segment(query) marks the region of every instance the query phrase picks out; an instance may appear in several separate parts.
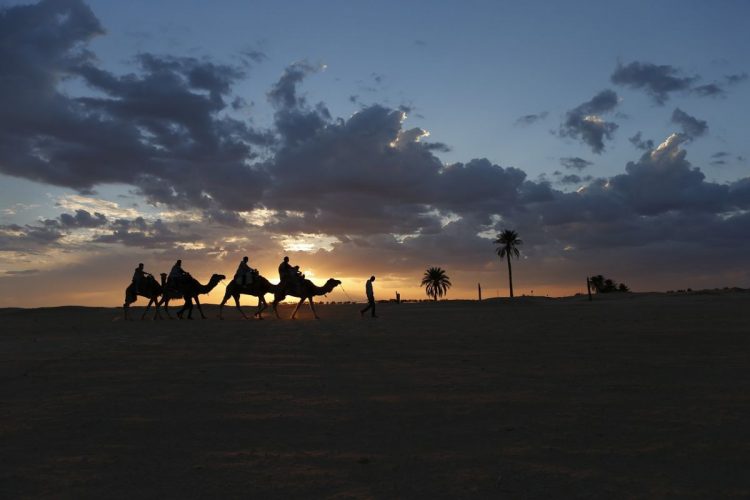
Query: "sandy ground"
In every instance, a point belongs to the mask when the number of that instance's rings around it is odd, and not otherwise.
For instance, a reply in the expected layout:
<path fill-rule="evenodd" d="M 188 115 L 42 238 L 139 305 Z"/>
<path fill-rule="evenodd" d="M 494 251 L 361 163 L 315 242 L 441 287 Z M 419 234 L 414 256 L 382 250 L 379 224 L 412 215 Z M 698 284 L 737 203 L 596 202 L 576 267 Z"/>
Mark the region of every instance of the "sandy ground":
<path fill-rule="evenodd" d="M 491 498 L 750 497 L 750 293 L 688 296 L 638 295 L 587 302 L 584 298 L 379 305 L 379 319 L 360 319 L 356 305 L 320 306 L 321 321 L 312 320 L 307 308 L 299 320 L 242 321 L 232 308 L 221 322 L 212 307 L 207 321 L 113 321 L 119 310 L 100 308 L 2 309 L 0 318 L 0 497 L 141 498 L 145 497 L 364 498 Z"/>

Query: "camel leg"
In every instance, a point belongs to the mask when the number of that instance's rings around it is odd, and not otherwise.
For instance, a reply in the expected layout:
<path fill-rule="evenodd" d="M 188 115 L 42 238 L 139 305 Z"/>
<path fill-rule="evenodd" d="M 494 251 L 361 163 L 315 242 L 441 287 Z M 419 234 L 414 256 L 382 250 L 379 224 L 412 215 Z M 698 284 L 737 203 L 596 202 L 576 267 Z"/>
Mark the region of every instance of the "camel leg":
<path fill-rule="evenodd" d="M 275 297 L 273 302 L 272 303 L 272 308 L 274 313 L 277 318 L 277 319 L 281 319 L 277 308 L 279 302 L 284 299 L 284 296 L 280 297 L 282 298 Z"/>
<path fill-rule="evenodd" d="M 248 318 L 244 312 L 241 308 L 240 303 L 240 294 L 237 294 L 233 296 L 235 302 L 236 308 L 240 313 L 243 317 L 243 318 L 247 320 Z"/>
<path fill-rule="evenodd" d="M 161 319 L 161 314 L 160 316 L 159 309 L 160 300 L 157 295 L 154 299 L 155 307 L 155 311 L 154 315 L 153 320 L 160 319 Z"/>
<path fill-rule="evenodd" d="M 189 300 L 186 296 L 184 299 L 185 301 L 182 307 L 178 310 L 177 315 L 178 319 L 182 319 L 182 316 L 184 312 L 188 307 L 188 302 L 190 299 Z M 191 316 L 191 310 L 188 315 L 188 319 L 193 319 L 189 316 Z M 190 301 L 190 307 L 192 310 L 192 301 Z"/>
<path fill-rule="evenodd" d="M 187 319 L 192 321 L 192 316 L 193 306 L 192 297 L 185 297 L 185 301 L 182 307 L 178 313 L 178 316 L 181 320 L 185 311 L 187 311 Z"/>
<path fill-rule="evenodd" d="M 302 298 L 298 303 L 293 312 L 291 316 L 291 319 L 295 319 L 295 317 L 300 307 L 305 300 L 305 298 Z"/>
<path fill-rule="evenodd" d="M 170 298 L 166 297 L 162 300 L 162 303 L 164 307 L 165 312 L 167 316 L 170 320 L 174 318 L 169 313 L 168 307 L 170 300 Z"/>
<path fill-rule="evenodd" d="M 254 315 L 256 318 L 261 320 L 263 319 L 261 314 L 267 307 L 267 302 L 266 302 L 264 297 L 262 295 L 258 297 L 258 308 Z"/>
<path fill-rule="evenodd" d="M 144 320 L 146 316 L 146 315 L 155 299 L 151 298 L 150 299 L 147 305 L 147 306 L 142 315 L 141 320 Z"/>
<path fill-rule="evenodd" d="M 231 295 L 231 293 L 227 290 L 220 304 L 219 305 L 219 313 L 218 315 L 219 319 L 223 319 L 222 312 L 223 312 L 223 308 L 225 304 L 228 300 Z M 239 304 L 237 303 L 237 307 L 239 308 Z M 237 302 L 237 299 L 235 297 L 235 301 Z"/>
<path fill-rule="evenodd" d="M 196 304 L 203 320 L 207 319 L 202 310 L 202 308 L 198 297 L 197 294 L 194 298 Z"/>
<path fill-rule="evenodd" d="M 311 308 L 312 311 L 314 315 L 315 319 L 320 319 L 318 316 L 314 306 L 313 300 L 312 296 L 308 298 Z"/>

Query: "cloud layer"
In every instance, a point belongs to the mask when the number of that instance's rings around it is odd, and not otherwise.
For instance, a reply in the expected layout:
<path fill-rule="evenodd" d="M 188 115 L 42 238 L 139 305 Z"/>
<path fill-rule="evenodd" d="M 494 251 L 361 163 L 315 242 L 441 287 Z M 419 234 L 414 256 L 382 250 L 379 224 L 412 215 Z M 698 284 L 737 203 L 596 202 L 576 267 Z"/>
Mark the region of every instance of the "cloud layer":
<path fill-rule="evenodd" d="M 140 256 L 183 255 L 205 260 L 233 258 L 246 252 L 270 262 L 302 240 L 321 249 L 309 258 L 322 268 L 355 275 L 365 266 L 369 273 L 413 272 L 427 261 L 470 274 L 493 264 L 492 237 L 506 226 L 517 229 L 527 243 L 523 254 L 539 264 L 526 275 L 538 280 L 579 279 L 586 265 L 598 273 L 634 274 L 639 259 L 651 259 L 664 272 L 674 272 L 719 250 L 729 256 L 720 264 L 733 271 L 739 268 L 731 255 L 747 255 L 750 224 L 750 179 L 721 183 L 707 181 L 701 169 L 688 161 L 684 141 L 707 134 L 708 124 L 676 108 L 671 119 L 682 129 L 657 146 L 639 133 L 629 139 L 642 153 L 613 176 L 555 175 L 556 182 L 529 179 L 524 170 L 479 158 L 446 164 L 436 154 L 447 146 L 428 142 L 428 131 L 407 125 L 405 110 L 378 104 L 365 106 L 348 118 L 333 117 L 325 103 L 312 103 L 302 90 L 306 79 L 322 68 L 303 60 L 289 65 L 265 94 L 273 110 L 273 123 L 261 130 L 231 114 L 238 84 L 247 77 L 246 68 L 200 58 L 139 53 L 131 74 L 116 74 L 102 68 L 87 47 L 104 30 L 90 9 L 78 0 L 64 0 L 5 9 L 0 22 L 0 90 L 0 173 L 92 193 L 102 184 L 123 183 L 151 204 L 152 213 L 61 204 L 62 214 L 31 224 L 0 225 L 0 251 L 6 254 L 125 248 Z M 619 108 L 620 97 L 607 88 L 565 113 L 557 134 L 581 142 L 597 155 L 604 152 L 619 126 L 603 117 Z M 696 77 L 684 76 L 674 67 L 635 62 L 619 66 L 612 76 L 613 83 L 644 90 L 661 105 L 675 92 L 695 90 Z M 582 171 L 593 163 L 572 155 L 558 160 L 565 168 Z M 547 112 L 523 116 L 515 123 L 526 126 L 546 117 Z M 65 90 L 71 81 L 88 90 L 74 93 Z M 262 63 L 263 57 L 249 57 L 250 64 Z M 745 79 L 733 75 L 732 85 Z"/>

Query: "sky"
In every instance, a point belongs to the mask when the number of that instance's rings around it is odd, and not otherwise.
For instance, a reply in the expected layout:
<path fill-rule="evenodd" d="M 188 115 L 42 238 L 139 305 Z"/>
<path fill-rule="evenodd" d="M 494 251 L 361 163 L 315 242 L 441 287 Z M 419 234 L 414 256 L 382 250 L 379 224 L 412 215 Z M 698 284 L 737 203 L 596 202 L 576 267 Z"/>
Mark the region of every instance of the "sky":
<path fill-rule="evenodd" d="M 0 0 L 0 306 L 118 305 L 139 261 L 152 273 L 168 272 L 175 259 L 203 283 L 215 272 L 231 277 L 243 255 L 274 283 L 284 254 L 318 285 L 333 276 L 344 284 L 323 300 L 364 300 L 364 281 L 374 273 L 376 298 L 425 298 L 419 283 L 427 267 L 443 267 L 453 283 L 447 298 L 475 298 L 479 282 L 485 297 L 508 296 L 507 268 L 492 242 L 503 229 L 514 229 L 523 241 L 513 271 L 515 295 L 563 296 L 585 291 L 585 276 L 603 274 L 640 292 L 750 285 L 750 151 L 746 127 L 750 107 L 748 1 L 515 2 L 497 1 L 442 2 L 104 1 L 58 0 L 35 3 Z M 208 302 L 220 301 L 226 281 L 209 294 Z"/>

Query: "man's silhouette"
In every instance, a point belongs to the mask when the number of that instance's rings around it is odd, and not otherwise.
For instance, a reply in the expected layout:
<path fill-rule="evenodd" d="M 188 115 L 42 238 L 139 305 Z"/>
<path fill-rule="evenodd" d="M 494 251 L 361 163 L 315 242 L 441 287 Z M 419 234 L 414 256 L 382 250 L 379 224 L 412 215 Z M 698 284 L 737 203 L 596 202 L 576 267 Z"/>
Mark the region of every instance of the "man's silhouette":
<path fill-rule="evenodd" d="M 136 294 L 140 293 L 140 289 L 141 285 L 144 281 L 147 276 L 151 276 L 151 273 L 145 272 L 143 263 L 139 263 L 137 268 L 136 268 L 133 276 L 132 281 L 134 288 Z"/>
<path fill-rule="evenodd" d="M 237 280 L 239 279 L 238 283 L 242 286 L 245 286 L 247 283 L 247 274 L 253 272 L 252 268 L 248 264 L 249 257 L 245 256 L 240 263 L 234 276 L 234 279 Z"/>
<path fill-rule="evenodd" d="M 280 282 L 286 282 L 290 275 L 292 274 L 293 270 L 292 266 L 289 263 L 289 257 L 285 256 L 282 262 L 279 266 L 278 269 Z"/>
<path fill-rule="evenodd" d="M 368 304 L 365 308 L 360 311 L 362 317 L 368 310 L 371 310 L 371 314 L 373 318 L 378 317 L 375 313 L 375 302 L 372 283 L 375 281 L 375 276 L 371 276 L 369 280 L 366 283 L 365 287 Z"/>
<path fill-rule="evenodd" d="M 172 268 L 169 274 L 168 279 L 168 283 L 175 285 L 183 278 L 189 274 L 183 270 L 181 266 L 181 259 L 178 259 Z"/>

